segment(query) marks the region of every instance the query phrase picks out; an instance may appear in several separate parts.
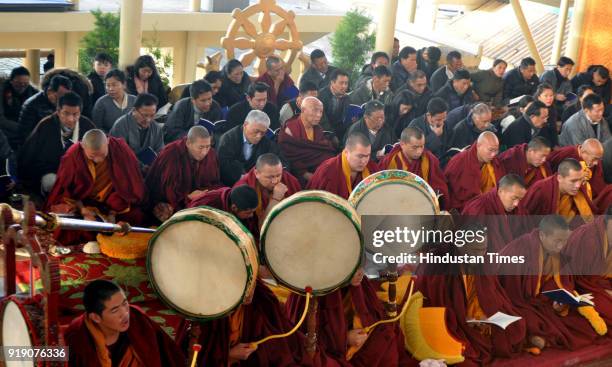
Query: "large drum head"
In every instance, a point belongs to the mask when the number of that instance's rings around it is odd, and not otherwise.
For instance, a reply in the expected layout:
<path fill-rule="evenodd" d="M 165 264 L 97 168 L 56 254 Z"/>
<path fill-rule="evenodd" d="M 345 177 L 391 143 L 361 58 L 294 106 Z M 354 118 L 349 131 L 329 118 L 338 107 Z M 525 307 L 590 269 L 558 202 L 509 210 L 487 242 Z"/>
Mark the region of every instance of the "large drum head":
<path fill-rule="evenodd" d="M 209 207 L 201 207 L 177 212 L 158 229 L 151 240 L 148 253 L 147 264 L 150 279 L 161 298 L 176 311 L 192 319 L 205 320 L 221 317 L 235 309 L 254 288 L 258 267 L 256 247 L 252 236 L 240 223 L 236 218 L 229 214 Z"/>
<path fill-rule="evenodd" d="M 401 170 L 386 170 L 372 174 L 356 186 L 349 198 L 349 202 L 353 205 L 360 216 L 366 215 L 379 216 L 378 221 L 370 220 L 363 223 L 364 233 L 371 233 L 376 228 L 386 228 L 405 227 L 418 229 L 422 226 L 427 226 L 433 215 L 440 213 L 437 197 L 435 193 L 425 180 L 413 173 Z M 418 250 L 419 246 L 408 248 L 401 246 L 385 246 L 378 248 L 372 247 L 372 241 L 366 241 L 366 251 L 371 252 L 380 252 L 386 255 L 395 255 Z"/>
<path fill-rule="evenodd" d="M 301 292 L 308 286 L 313 288 L 313 293 L 320 295 L 330 292 L 347 283 L 351 278 L 360 264 L 363 253 L 363 244 L 358 217 L 353 208 L 343 199 L 328 192 L 311 190 L 299 192 L 284 200 L 272 209 L 262 227 L 260 243 L 266 263 L 272 273 L 279 282 L 294 291 Z"/>
<path fill-rule="evenodd" d="M 0 345 L 5 346 L 10 346 L 31 347 L 36 345 L 32 334 L 33 332 L 31 323 L 28 323 L 28 315 L 22 305 L 12 297 L 5 300 L 0 307 L 1 336 Z M 31 366 L 35 366 L 34 362 L 30 361 L 9 361 L 5 362 L 6 367 Z"/>

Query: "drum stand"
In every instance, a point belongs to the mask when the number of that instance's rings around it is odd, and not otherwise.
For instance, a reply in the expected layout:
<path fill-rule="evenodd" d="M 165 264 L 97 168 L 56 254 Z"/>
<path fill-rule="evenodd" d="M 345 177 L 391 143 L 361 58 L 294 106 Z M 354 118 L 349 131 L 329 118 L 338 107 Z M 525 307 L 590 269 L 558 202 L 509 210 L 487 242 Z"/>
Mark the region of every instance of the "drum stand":
<path fill-rule="evenodd" d="M 391 318 L 397 316 L 397 293 L 396 284 L 399 277 L 397 264 L 388 264 L 385 272 L 383 275 L 383 279 L 389 282 L 388 289 L 388 300 L 385 304 L 385 309 L 388 317 Z"/>
<path fill-rule="evenodd" d="M 310 357 L 313 358 L 316 352 L 317 336 L 317 323 L 318 301 L 318 296 L 312 296 L 312 302 L 310 303 L 307 315 L 307 331 L 305 344 L 305 348 Z"/>

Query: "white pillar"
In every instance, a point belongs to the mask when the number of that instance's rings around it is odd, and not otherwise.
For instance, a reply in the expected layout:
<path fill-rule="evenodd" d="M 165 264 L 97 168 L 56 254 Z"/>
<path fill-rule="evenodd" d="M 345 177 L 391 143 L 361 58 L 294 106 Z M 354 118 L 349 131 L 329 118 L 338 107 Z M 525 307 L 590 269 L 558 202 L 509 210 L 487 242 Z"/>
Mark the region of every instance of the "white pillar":
<path fill-rule="evenodd" d="M 121 0 L 121 7 L 120 32 L 119 55 L 119 68 L 124 70 L 126 66 L 133 64 L 136 59 L 140 54 L 140 50 L 142 39 L 142 22 L 143 0 Z"/>
<path fill-rule="evenodd" d="M 201 0 L 191 0 L 190 3 L 190 8 L 192 12 L 200 12 L 201 10 Z"/>
<path fill-rule="evenodd" d="M 557 23 L 557 27 L 553 44 L 553 47 L 551 55 L 550 64 L 556 64 L 556 63 L 561 55 L 562 44 L 563 42 L 568 12 L 569 6 L 569 0 L 561 0 L 559 11 L 559 17 Z"/>
<path fill-rule="evenodd" d="M 185 56 L 184 75 L 183 82 L 186 83 L 193 82 L 196 77 L 196 71 L 198 59 L 197 46 L 196 39 L 197 37 L 196 32 L 188 31 L 187 33 L 185 45 Z"/>
<path fill-rule="evenodd" d="M 398 0 L 381 0 L 381 8 L 379 14 L 379 19 L 377 29 L 375 51 L 383 51 L 390 55 L 392 54 L 395 30 L 396 19 L 398 3 Z"/>
<path fill-rule="evenodd" d="M 32 84 L 38 85 L 40 81 L 40 49 L 26 49 L 25 53 L 24 66 L 27 68 L 31 75 L 31 80 Z"/>
<path fill-rule="evenodd" d="M 409 23 L 413 24 L 415 21 L 416 12 L 417 6 L 417 0 L 408 0 L 408 19 Z"/>
<path fill-rule="evenodd" d="M 74 70 L 78 70 L 78 61 L 79 39 L 77 32 L 66 32 L 65 39 L 65 46 L 64 50 L 65 56 L 65 64 L 64 66 Z"/>
<path fill-rule="evenodd" d="M 575 0 L 574 3 L 573 12 L 569 30 L 566 50 L 565 55 L 578 63 L 578 59 L 583 38 L 583 28 L 586 6 L 586 0 Z"/>
<path fill-rule="evenodd" d="M 543 73 L 544 69 L 542 60 L 538 51 L 534 40 L 531 33 L 527 22 L 521 7 L 519 0 L 511 0 L 511 4 L 521 29 L 531 55 L 536 62 L 536 70 L 538 74 Z"/>

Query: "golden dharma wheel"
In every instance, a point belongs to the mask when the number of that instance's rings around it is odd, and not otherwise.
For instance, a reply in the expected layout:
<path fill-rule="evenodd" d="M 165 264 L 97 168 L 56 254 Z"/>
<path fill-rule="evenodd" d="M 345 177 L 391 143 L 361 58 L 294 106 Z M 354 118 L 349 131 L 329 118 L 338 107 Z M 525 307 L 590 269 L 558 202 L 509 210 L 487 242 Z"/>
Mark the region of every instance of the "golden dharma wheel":
<path fill-rule="evenodd" d="M 265 61 L 268 56 L 277 55 L 283 59 L 287 68 L 291 66 L 295 59 L 302 50 L 303 44 L 300 39 L 295 22 L 295 12 L 287 11 L 277 5 L 275 0 L 262 0 L 258 3 L 248 7 L 243 10 L 235 9 L 232 13 L 233 19 L 225 36 L 221 38 L 221 45 L 225 49 L 227 60 L 235 58 L 235 49 L 248 50 L 238 58 L 245 67 L 255 62 L 254 67 L 260 76 L 265 72 Z M 257 17 L 257 23 L 253 23 L 252 17 Z M 288 33 L 288 39 L 282 37 Z"/>

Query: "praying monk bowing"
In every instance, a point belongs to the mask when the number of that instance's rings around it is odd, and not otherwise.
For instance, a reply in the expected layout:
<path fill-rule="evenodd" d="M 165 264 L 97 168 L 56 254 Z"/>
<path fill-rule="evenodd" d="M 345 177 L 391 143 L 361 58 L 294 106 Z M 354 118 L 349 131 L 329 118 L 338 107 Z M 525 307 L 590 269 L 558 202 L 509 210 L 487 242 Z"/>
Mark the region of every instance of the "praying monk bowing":
<path fill-rule="evenodd" d="M 315 97 L 310 96 L 303 99 L 301 106 L 301 113 L 287 121 L 281 129 L 278 138 L 278 143 L 282 153 L 290 162 L 293 174 L 297 177 L 301 184 L 304 185 L 309 181 L 317 167 L 324 161 L 335 156 L 337 151 L 331 140 L 326 137 L 323 130 L 320 126 L 320 122 L 323 115 L 323 104 Z"/>
<path fill-rule="evenodd" d="M 558 289 L 565 289 L 570 292 L 574 291 L 570 277 L 561 273 L 561 267 L 567 260 L 561 254 L 570 234 L 568 224 L 562 216 L 554 214 L 542 218 L 537 228 L 511 242 L 499 254 L 503 256 L 522 256 L 525 261 L 521 263 L 498 263 L 501 283 L 527 325 L 527 331 L 531 342 L 540 349 L 546 346 L 574 350 L 590 344 L 596 340 L 598 335 L 606 335 L 607 326 L 592 306 L 572 307 L 554 302 L 541 292 Z"/>
<path fill-rule="evenodd" d="M 509 149 L 499 155 L 499 159 L 506 173 L 510 173 L 518 175 L 522 177 L 527 188 L 535 183 L 552 175 L 552 171 L 547 159 L 551 152 L 551 147 L 549 142 L 543 137 L 535 137 L 528 143 L 520 144 Z"/>
<path fill-rule="evenodd" d="M 439 160 L 429 150 L 425 149 L 425 134 L 417 127 L 407 127 L 402 130 L 399 144 L 395 144 L 393 148 L 379 163 L 380 169 L 395 169 L 408 171 L 422 178 L 429 184 L 439 197 L 440 205 L 441 209 L 445 209 L 449 198 L 448 188 L 445 177 L 440 167 Z"/>
<path fill-rule="evenodd" d="M 588 293 L 592 294 L 595 307 L 605 321 L 608 327 L 612 326 L 612 245 L 610 241 L 612 237 L 612 207 L 608 207 L 604 215 L 599 216 L 592 222 L 583 225 L 574 230 L 568 239 L 568 243 L 562 252 L 568 258 L 570 270 L 573 277 L 575 289 L 581 294 Z"/>
<path fill-rule="evenodd" d="M 466 150 L 454 156 L 449 162 L 445 169 L 445 174 L 449 188 L 449 196 L 450 202 L 448 208 L 460 211 L 469 200 L 496 187 L 498 181 L 505 173 L 503 168 L 497 157 L 499 150 L 499 141 L 497 137 L 494 133 L 488 131 L 480 134 L 475 144 L 474 144 Z"/>
<path fill-rule="evenodd" d="M 186 137 L 166 145 L 152 164 L 148 172 L 145 183 L 149 192 L 150 205 L 156 218 L 163 222 L 169 218 L 173 213 L 186 207 L 187 202 L 207 190 L 221 187 L 220 181 L 219 166 L 215 150 L 211 148 L 212 139 L 207 129 L 201 126 L 197 125 L 190 128 Z"/>
<path fill-rule="evenodd" d="M 557 171 L 560 164 L 564 159 L 571 158 L 579 162 L 585 172 L 584 179 L 586 183 L 586 192 L 590 200 L 595 200 L 598 196 L 607 186 L 604 177 L 601 162 L 604 152 L 603 146 L 599 140 L 593 138 L 587 139 L 581 144 L 577 146 L 567 146 L 554 151 L 550 154 L 549 159 L 553 171 Z"/>
<path fill-rule="evenodd" d="M 145 189 L 143 179 L 140 173 L 138 160 L 129 146 L 121 139 L 106 136 L 102 130 L 94 129 L 86 133 L 80 143 L 72 145 L 63 156 L 58 170 L 56 182 L 46 202 L 45 210 L 57 213 L 79 213 L 84 219 L 95 220 L 97 216 L 108 216 L 107 220 L 125 221 L 133 225 L 141 225 L 145 217 L 140 207 L 143 203 L 145 198 Z M 75 234 L 86 237 L 86 233 L 61 231 L 60 238 L 64 240 L 59 242 L 67 244 L 76 240 Z"/>
<path fill-rule="evenodd" d="M 539 215 L 558 214 L 563 216 L 570 222 L 577 214 L 584 220 L 588 220 L 598 211 L 587 195 L 584 183 L 584 174 L 583 167 L 574 159 L 569 158 L 562 161 L 559 165 L 556 174 L 536 183 L 528 190 L 527 194 L 520 204 L 526 212 L 532 215 Z"/>
<path fill-rule="evenodd" d="M 166 332 L 158 325 L 146 316 L 139 308 L 129 305 L 126 296 L 119 286 L 111 281 L 98 279 L 93 281 L 86 286 L 83 293 L 84 314 L 74 319 L 64 334 L 66 343 L 69 348 L 68 367 L 109 367 L 114 366 L 137 367 L 177 367 L 185 365 L 184 357 L 179 348 Z"/>
<path fill-rule="evenodd" d="M 522 218 L 514 216 L 527 214 L 519 205 L 520 201 L 523 199 L 527 192 L 524 181 L 520 176 L 513 174 L 509 174 L 502 177 L 499 181 L 497 188 L 476 197 L 468 202 L 465 206 L 462 212 L 462 216 L 472 216 L 481 223 L 487 224 L 488 245 L 488 252 L 496 252 L 500 250 L 518 235 L 521 234 L 522 229 L 521 222 Z"/>
<path fill-rule="evenodd" d="M 318 296 L 318 303 L 316 329 L 318 360 L 322 366 L 358 366 L 377 367 L 416 366 L 418 362 L 409 356 L 404 346 L 404 336 L 397 322 L 378 325 L 369 334 L 363 329 L 386 317 L 382 302 L 377 298 L 375 289 L 364 273 L 363 269 L 358 269 L 352 279 L 350 284 L 323 296 Z M 303 296 L 291 292 L 286 304 L 290 320 L 295 323 L 299 318 L 304 307 L 305 300 Z"/>
<path fill-rule="evenodd" d="M 460 366 L 474 366 L 489 365 L 495 357 L 512 357 L 521 352 L 526 336 L 526 325 L 522 319 L 509 325 L 505 330 L 495 325 L 484 323 L 468 323 L 467 320 L 485 320 L 499 312 L 514 316 L 519 315 L 498 280 L 497 276 L 486 272 L 484 264 L 423 264 L 418 266 L 415 289 L 423 294 L 425 301 L 424 307 L 445 307 L 447 329 L 451 334 L 462 342 L 465 347 L 463 354 L 465 361 Z M 460 256 L 487 256 L 487 239 L 484 235 L 481 241 L 475 241 L 458 247 L 450 243 L 447 252 Z M 479 222 L 467 223 L 465 230 L 482 231 L 484 227 Z M 440 251 L 445 247 L 438 247 L 435 251 Z"/>
<path fill-rule="evenodd" d="M 338 155 L 323 162 L 317 169 L 308 184 L 307 189 L 315 189 L 327 191 L 347 199 L 354 188 L 365 178 L 379 170 L 378 165 L 374 162 L 370 160 L 371 150 L 371 144 L 369 139 L 364 135 L 358 132 L 348 134 L 344 150 Z"/>

